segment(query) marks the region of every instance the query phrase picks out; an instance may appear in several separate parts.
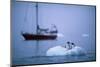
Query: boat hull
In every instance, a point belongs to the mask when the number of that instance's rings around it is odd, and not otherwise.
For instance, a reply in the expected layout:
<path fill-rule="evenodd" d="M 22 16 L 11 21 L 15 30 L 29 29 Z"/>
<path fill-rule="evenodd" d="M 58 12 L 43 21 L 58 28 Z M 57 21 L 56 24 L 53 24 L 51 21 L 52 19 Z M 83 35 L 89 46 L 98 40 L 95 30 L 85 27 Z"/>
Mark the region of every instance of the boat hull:
<path fill-rule="evenodd" d="M 39 35 L 35 34 L 22 34 L 25 40 L 53 40 L 57 38 L 57 35 L 44 35 L 40 34 L 42 35 L 38 34 Z"/>

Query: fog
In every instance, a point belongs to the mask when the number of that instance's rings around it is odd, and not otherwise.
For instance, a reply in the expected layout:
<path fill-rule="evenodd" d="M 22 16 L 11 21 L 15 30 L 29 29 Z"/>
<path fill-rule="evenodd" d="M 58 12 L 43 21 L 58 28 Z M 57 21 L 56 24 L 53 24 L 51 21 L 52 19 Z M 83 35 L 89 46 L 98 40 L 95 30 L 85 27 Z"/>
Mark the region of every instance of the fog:
<path fill-rule="evenodd" d="M 41 28 L 50 28 L 51 26 L 51 24 L 55 24 L 58 30 L 58 33 L 62 35 L 62 36 L 57 37 L 57 39 L 55 40 L 47 40 L 39 41 L 35 40 L 31 41 L 25 41 L 22 35 L 21 36 L 21 32 L 25 32 L 32 33 L 36 34 L 36 6 L 35 8 L 36 3 L 26 2 L 13 2 L 11 6 L 12 7 L 11 12 L 11 33 L 12 53 L 12 57 L 15 59 L 19 58 L 32 56 L 36 56 L 36 54 L 40 56 L 45 56 L 46 51 L 50 48 L 58 45 L 62 46 L 63 45 L 68 41 L 75 43 L 76 45 L 81 47 L 85 49 L 87 53 L 95 53 L 95 20 L 96 22 L 95 16 L 96 18 L 95 14 L 96 10 L 95 11 L 95 6 L 87 6 L 77 5 L 65 4 L 67 5 L 61 4 L 56 4 L 42 3 L 38 3 L 38 22 Z M 38 41 L 38 45 L 37 43 Z"/>

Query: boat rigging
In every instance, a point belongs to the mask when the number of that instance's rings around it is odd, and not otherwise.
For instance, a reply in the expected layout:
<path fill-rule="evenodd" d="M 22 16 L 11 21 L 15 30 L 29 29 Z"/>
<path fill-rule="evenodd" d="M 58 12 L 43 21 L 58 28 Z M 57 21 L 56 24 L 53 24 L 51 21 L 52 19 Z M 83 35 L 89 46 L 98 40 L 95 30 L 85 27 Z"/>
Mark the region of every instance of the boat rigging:
<path fill-rule="evenodd" d="M 22 31 L 21 34 L 24 38 L 26 40 L 54 40 L 58 37 L 57 36 L 58 31 L 56 25 L 52 24 L 52 28 L 55 30 L 49 30 L 49 28 L 45 29 L 41 28 L 40 27 L 38 23 L 38 19 L 39 21 L 38 16 L 39 16 L 38 11 L 38 4 L 37 2 L 35 8 L 36 6 L 36 34 L 28 33 L 29 32 L 24 33 Z"/>

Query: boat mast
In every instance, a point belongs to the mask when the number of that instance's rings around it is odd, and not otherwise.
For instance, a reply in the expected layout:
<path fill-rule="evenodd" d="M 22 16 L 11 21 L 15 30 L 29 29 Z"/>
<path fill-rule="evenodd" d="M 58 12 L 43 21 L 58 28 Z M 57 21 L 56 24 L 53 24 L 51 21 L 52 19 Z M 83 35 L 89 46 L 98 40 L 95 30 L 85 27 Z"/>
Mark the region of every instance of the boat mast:
<path fill-rule="evenodd" d="M 36 2 L 36 35 L 39 34 L 38 31 L 39 27 L 38 22 L 38 2 Z M 38 56 L 38 51 L 39 53 L 38 49 L 39 51 L 39 41 L 37 39 L 36 44 L 37 44 L 36 49 L 36 56 Z"/>
<path fill-rule="evenodd" d="M 36 34 L 38 34 L 38 27 L 39 29 L 38 20 L 38 3 L 36 1 Z"/>

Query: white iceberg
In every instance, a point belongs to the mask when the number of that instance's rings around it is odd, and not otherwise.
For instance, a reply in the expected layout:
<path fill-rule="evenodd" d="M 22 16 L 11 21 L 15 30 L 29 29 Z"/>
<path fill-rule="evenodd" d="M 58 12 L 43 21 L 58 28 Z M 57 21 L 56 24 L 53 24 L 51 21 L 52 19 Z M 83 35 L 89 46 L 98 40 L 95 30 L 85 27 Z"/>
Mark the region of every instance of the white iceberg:
<path fill-rule="evenodd" d="M 81 55 L 85 55 L 86 53 L 83 48 L 82 48 L 78 46 L 76 46 L 71 49 L 66 48 L 61 46 L 56 46 L 54 47 L 53 47 L 47 50 L 46 55 L 47 56 L 58 56 L 63 55 L 61 56 L 66 55 L 74 55 L 78 56 Z"/>

